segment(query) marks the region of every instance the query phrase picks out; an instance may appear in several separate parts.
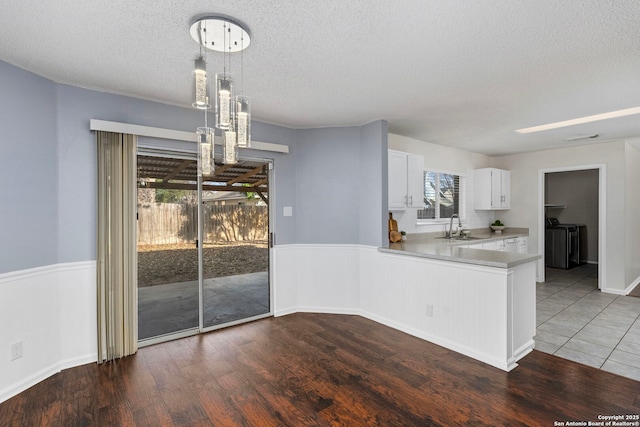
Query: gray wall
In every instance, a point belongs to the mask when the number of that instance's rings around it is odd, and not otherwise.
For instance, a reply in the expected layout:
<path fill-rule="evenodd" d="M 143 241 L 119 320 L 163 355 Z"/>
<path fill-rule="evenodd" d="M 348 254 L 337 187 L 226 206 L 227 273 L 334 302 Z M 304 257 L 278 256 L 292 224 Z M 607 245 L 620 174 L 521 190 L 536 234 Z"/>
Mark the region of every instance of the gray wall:
<path fill-rule="evenodd" d="M 341 244 L 358 243 L 359 226 L 357 221 L 359 212 L 358 206 L 360 185 L 359 178 L 359 155 L 360 129 L 353 127 L 343 128 L 309 129 L 300 131 L 301 137 L 297 147 L 297 171 L 296 186 L 297 202 L 293 212 L 296 219 L 297 243 L 328 243 Z"/>
<path fill-rule="evenodd" d="M 360 185 L 359 210 L 359 243 L 364 245 L 381 246 L 388 246 L 387 232 L 388 228 L 388 186 L 387 182 L 388 170 L 388 134 L 386 121 L 377 121 L 361 127 L 360 154 L 360 172 L 359 181 Z"/>
<path fill-rule="evenodd" d="M 56 85 L 47 80 L 0 61 L 0 256 L 0 273 L 57 263 L 58 221 L 58 191 L 57 187 L 58 175 L 56 133 Z"/>
<path fill-rule="evenodd" d="M 561 223 L 570 224 L 583 224 L 587 226 L 588 246 L 587 261 L 598 263 L 598 239 L 599 175 L 599 171 L 596 169 L 545 173 L 545 204 L 561 204 L 566 206 L 562 209 L 556 208 L 547 208 L 547 217 L 556 217 Z"/>
<path fill-rule="evenodd" d="M 91 118 L 187 131 L 192 131 L 202 124 L 202 114 L 194 110 L 57 84 L 0 61 L 0 89 L 4 95 L 0 98 L 0 130 L 3 140 L 0 146 L 0 174 L 3 184 L 0 194 L 0 229 L 3 233 L 0 248 L 0 273 L 59 263 L 94 260 L 96 241 L 96 160 L 95 135 L 88 129 Z M 243 154 L 251 157 L 273 159 L 275 182 L 273 194 L 277 244 L 307 243 L 360 244 L 379 245 L 384 234 L 381 188 L 386 190 L 386 122 L 378 121 L 362 127 L 307 129 L 301 130 L 257 122 L 252 122 L 252 136 L 255 140 L 289 145 L 290 154 L 269 153 L 250 150 Z M 283 217 L 284 206 L 292 206 L 294 216 Z M 174 141 L 166 144 L 185 148 L 190 144 Z"/>

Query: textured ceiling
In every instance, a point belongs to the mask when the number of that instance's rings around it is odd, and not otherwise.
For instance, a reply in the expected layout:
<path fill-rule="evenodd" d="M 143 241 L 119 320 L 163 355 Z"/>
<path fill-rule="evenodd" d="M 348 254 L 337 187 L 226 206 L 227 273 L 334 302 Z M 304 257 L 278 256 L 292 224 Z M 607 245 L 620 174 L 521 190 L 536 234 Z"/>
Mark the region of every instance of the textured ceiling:
<path fill-rule="evenodd" d="M 508 0 L 325 0 L 242 0 L 209 2 L 192 0 L 0 0 L 0 59 L 61 83 L 190 107 L 193 93 L 192 69 L 200 50 L 188 32 L 193 19 L 204 14 L 227 14 L 247 24 L 252 36 L 251 46 L 244 52 L 244 93 L 251 96 L 254 119 L 294 127 L 318 127 L 360 125 L 378 119 L 387 119 L 391 132 L 435 143 L 493 155 L 530 151 L 571 145 L 562 139 L 596 133 L 601 136 L 595 142 L 640 136 L 640 115 L 526 135 L 515 134 L 514 129 L 633 107 L 640 106 L 640 0 L 568 0 L 560 1 Z M 207 56 L 210 74 L 221 68 L 222 54 L 212 53 Z M 231 69 L 239 86 L 240 54 L 233 55 Z"/>

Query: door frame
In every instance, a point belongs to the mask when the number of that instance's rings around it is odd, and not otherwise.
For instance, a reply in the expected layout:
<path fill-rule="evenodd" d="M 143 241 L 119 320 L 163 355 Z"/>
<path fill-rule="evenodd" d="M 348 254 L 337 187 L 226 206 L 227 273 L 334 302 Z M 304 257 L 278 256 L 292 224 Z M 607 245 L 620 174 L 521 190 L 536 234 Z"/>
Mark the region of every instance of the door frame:
<path fill-rule="evenodd" d="M 538 253 L 542 254 L 542 258 L 538 263 L 538 282 L 545 282 L 545 231 L 546 227 L 545 220 L 545 177 L 547 173 L 566 172 L 588 170 L 598 170 L 599 181 L 598 188 L 599 189 L 598 200 L 598 287 L 601 291 L 608 292 L 606 277 L 607 266 L 606 253 L 606 214 L 607 210 L 606 185 L 606 164 L 592 164 L 588 165 L 569 166 L 540 169 L 538 174 L 539 178 L 538 183 Z"/>
<path fill-rule="evenodd" d="M 143 155 L 164 158 L 174 158 L 190 160 L 197 160 L 197 155 L 195 151 L 151 146 L 139 145 L 135 156 Z M 192 328 L 169 333 L 148 338 L 142 340 L 138 339 L 138 348 L 144 347 L 191 336 L 196 335 L 200 333 L 200 328 L 197 326 Z M 138 319 L 138 308 L 136 305 L 136 316 Z M 198 264 L 200 264 L 200 255 L 198 252 Z M 200 271 L 198 271 L 198 282 L 200 279 Z M 197 191 L 199 200 L 201 191 Z M 136 234 L 136 229 L 132 231 Z M 137 242 L 137 235 L 135 239 Z"/>
<path fill-rule="evenodd" d="M 204 328 L 204 303 L 203 292 L 204 284 L 203 271 L 204 267 L 203 263 L 204 259 L 203 249 L 204 235 L 204 228 L 202 211 L 203 207 L 202 198 L 202 178 L 198 176 L 198 238 L 199 242 L 198 249 L 199 300 L 200 304 L 199 315 L 199 333 L 204 333 L 224 328 L 254 321 L 269 317 L 273 317 L 274 313 L 274 296 L 273 273 L 273 249 L 269 243 L 267 244 L 268 254 L 268 272 L 269 294 L 269 311 L 266 313 Z M 276 200 L 273 196 L 273 187 L 274 159 L 269 159 L 245 156 L 239 156 L 239 160 L 260 162 L 268 164 L 268 200 Z M 275 230 L 274 217 L 275 219 L 273 203 L 268 203 L 268 226 L 267 235 L 270 236 L 271 230 Z M 272 239 L 268 239 L 268 243 Z"/>
<path fill-rule="evenodd" d="M 273 248 L 269 237 L 268 252 L 269 312 L 262 314 L 204 328 L 203 271 L 203 235 L 204 229 L 202 211 L 202 177 L 197 177 L 198 228 L 197 232 L 198 240 L 197 254 L 198 258 L 198 279 L 199 323 L 197 327 L 161 335 L 138 341 L 138 348 L 208 332 L 273 316 L 275 299 L 274 272 L 274 257 Z M 184 150 L 172 148 L 139 145 L 135 156 L 141 155 L 197 160 L 197 152 L 190 150 Z M 275 199 L 274 159 L 246 156 L 239 156 L 239 160 L 260 162 L 268 165 L 268 198 L 271 202 Z M 275 203 L 268 203 L 268 237 L 275 229 Z M 136 308 L 136 317 L 139 315 Z"/>

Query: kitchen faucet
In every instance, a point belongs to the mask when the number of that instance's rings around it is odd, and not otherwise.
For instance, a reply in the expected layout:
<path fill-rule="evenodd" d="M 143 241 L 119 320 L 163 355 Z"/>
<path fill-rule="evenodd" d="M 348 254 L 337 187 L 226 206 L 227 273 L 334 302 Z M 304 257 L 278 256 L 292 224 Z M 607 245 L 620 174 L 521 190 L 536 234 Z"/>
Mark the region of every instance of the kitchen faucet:
<path fill-rule="evenodd" d="M 446 230 L 446 237 L 450 239 L 453 238 L 452 231 L 453 217 L 458 218 L 458 228 L 456 231 L 457 233 L 458 229 L 462 229 L 462 225 L 460 217 L 456 214 L 453 214 L 450 219 L 450 226 L 448 232 Z"/>

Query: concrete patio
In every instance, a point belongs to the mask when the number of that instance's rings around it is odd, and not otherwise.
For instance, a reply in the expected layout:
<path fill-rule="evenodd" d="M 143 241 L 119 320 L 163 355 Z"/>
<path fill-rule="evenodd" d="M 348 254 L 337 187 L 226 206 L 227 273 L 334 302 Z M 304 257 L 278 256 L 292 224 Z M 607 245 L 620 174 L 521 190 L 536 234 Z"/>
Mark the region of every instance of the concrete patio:
<path fill-rule="evenodd" d="M 198 327 L 198 281 L 185 282 L 138 288 L 138 335 L 140 340 Z M 270 295 L 269 290 L 268 271 L 255 273 L 215 278 L 204 280 L 203 288 L 204 310 L 204 328 L 210 327 L 269 312 Z"/>

